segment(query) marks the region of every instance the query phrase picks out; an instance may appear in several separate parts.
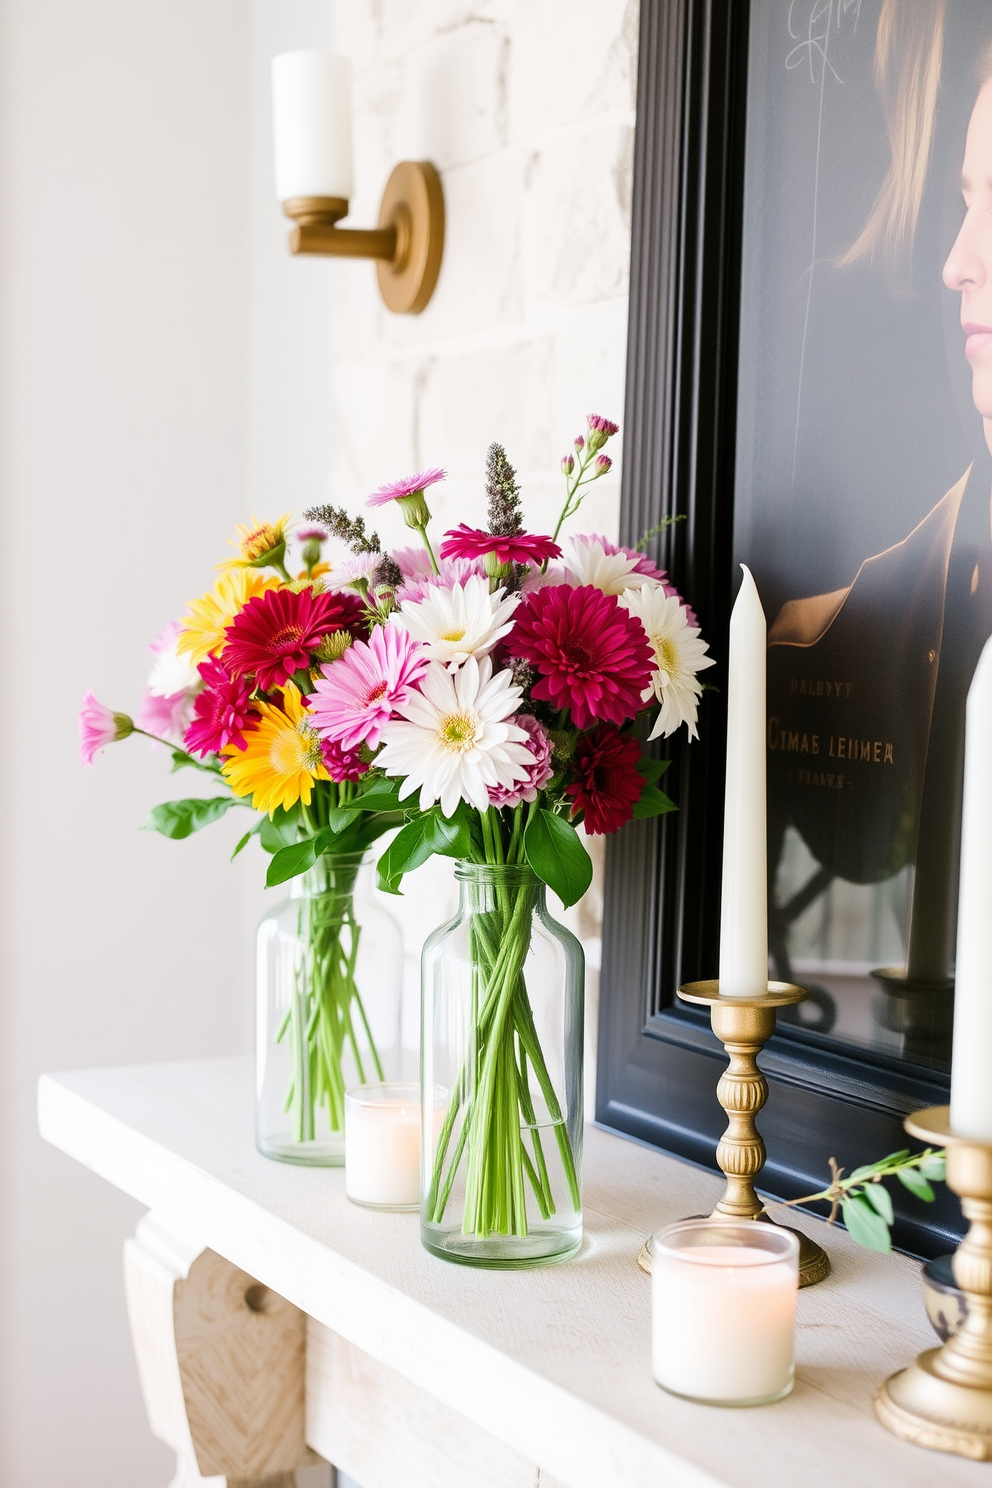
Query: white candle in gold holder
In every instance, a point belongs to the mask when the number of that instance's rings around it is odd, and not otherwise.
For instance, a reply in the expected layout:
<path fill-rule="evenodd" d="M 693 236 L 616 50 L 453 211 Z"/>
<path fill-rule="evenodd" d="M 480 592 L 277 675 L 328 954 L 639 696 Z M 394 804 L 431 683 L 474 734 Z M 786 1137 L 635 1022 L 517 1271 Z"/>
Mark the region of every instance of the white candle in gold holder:
<path fill-rule="evenodd" d="M 678 1222 L 655 1235 L 651 1243 L 652 1292 L 652 1362 L 655 1381 L 671 1393 L 714 1405 L 759 1405 L 781 1399 L 792 1390 L 794 1377 L 793 1347 L 798 1277 L 799 1243 L 794 1233 L 772 1225 L 703 1220 Z"/>
<path fill-rule="evenodd" d="M 408 1210 L 419 1208 L 421 1135 L 420 1090 L 417 1084 L 387 1082 L 356 1087 L 345 1095 L 345 1184 L 347 1196 L 356 1203 L 378 1208 Z"/>

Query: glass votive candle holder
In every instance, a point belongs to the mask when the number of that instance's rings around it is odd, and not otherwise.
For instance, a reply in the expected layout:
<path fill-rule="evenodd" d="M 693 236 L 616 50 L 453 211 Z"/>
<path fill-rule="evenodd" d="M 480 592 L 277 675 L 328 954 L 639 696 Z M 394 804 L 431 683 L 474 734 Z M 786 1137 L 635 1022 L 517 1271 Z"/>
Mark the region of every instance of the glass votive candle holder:
<path fill-rule="evenodd" d="M 699 1402 L 725 1406 L 749 1406 L 771 1403 L 790 1394 L 794 1380 L 793 1348 L 798 1280 L 799 1242 L 792 1232 L 763 1221 L 738 1223 L 707 1219 L 678 1222 L 657 1233 L 651 1241 L 652 1281 L 652 1364 L 655 1381 L 667 1391 Z"/>
<path fill-rule="evenodd" d="M 359 1086 L 347 1092 L 345 1098 L 345 1184 L 347 1197 L 360 1205 L 391 1210 L 419 1210 L 421 1129 L 420 1088 L 416 1083 L 384 1082 Z"/>

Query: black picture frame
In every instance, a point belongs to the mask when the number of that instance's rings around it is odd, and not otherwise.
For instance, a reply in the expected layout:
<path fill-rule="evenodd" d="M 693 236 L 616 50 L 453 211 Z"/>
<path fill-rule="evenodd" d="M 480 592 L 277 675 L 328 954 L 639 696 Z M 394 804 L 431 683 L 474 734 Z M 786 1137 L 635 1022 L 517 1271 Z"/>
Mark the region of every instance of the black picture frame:
<path fill-rule="evenodd" d="M 726 659 L 730 605 L 736 586 L 732 565 L 735 422 L 749 0 L 642 0 L 635 147 L 621 541 L 631 544 L 666 515 L 680 518 L 659 539 L 654 553 L 694 604 L 715 657 Z M 671 743 L 668 788 L 680 811 L 650 821 L 634 822 L 608 841 L 596 1111 L 598 1122 L 711 1169 L 725 1119 L 714 1094 L 724 1055 L 702 1013 L 676 1002 L 679 983 L 717 975 L 725 733 L 725 671 L 722 663 L 705 675 L 720 690 L 704 696 L 699 741 Z M 759 1124 L 769 1152 L 761 1187 L 782 1198 L 795 1198 L 825 1185 L 831 1155 L 849 1169 L 909 1145 L 902 1119 L 914 1110 L 948 1101 L 948 1079 L 880 1055 L 825 1047 L 797 1026 L 776 1032 L 760 1060 L 771 1090 Z M 964 1228 L 958 1203 L 946 1190 L 929 1206 L 898 1191 L 893 1243 L 917 1255 L 933 1256 L 953 1247 Z"/>

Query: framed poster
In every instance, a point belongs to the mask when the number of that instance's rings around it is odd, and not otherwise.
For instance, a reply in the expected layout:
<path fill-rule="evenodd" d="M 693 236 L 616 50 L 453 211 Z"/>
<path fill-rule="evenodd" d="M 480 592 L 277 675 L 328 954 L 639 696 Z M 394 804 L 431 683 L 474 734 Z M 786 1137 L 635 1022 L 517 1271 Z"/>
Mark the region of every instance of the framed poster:
<path fill-rule="evenodd" d="M 822 1185 L 830 1155 L 849 1168 L 903 1145 L 902 1116 L 948 1097 L 964 701 L 978 655 L 992 628 L 992 97 L 992 9 L 982 0 L 642 0 L 622 540 L 633 543 L 665 513 L 679 516 L 658 552 L 692 602 L 720 664 L 708 677 L 724 688 L 728 619 L 738 561 L 752 567 L 769 622 L 769 874 L 771 974 L 809 986 L 811 995 L 769 1045 L 762 1063 L 774 1089 L 761 1123 L 769 1151 L 766 1185 L 786 1198 Z M 720 691 L 705 699 L 698 743 L 677 745 L 671 779 L 683 809 L 659 822 L 636 824 L 609 846 L 598 1104 L 599 1120 L 709 1165 L 724 1120 L 714 1097 L 720 1054 L 703 1018 L 674 1000 L 678 983 L 717 974 L 724 725 Z M 930 1208 L 904 1198 L 895 1239 L 918 1253 L 937 1253 L 962 1226 L 953 1199 Z"/>

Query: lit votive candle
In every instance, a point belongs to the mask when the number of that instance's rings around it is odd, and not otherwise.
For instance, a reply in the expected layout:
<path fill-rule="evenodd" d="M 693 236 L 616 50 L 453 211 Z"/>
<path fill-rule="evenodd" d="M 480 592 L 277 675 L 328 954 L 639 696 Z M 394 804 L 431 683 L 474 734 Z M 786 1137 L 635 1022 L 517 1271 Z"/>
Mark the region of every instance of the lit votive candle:
<path fill-rule="evenodd" d="M 396 1210 L 419 1209 L 421 1127 L 420 1092 L 418 1084 L 387 1082 L 361 1086 L 349 1091 L 345 1098 L 345 1183 L 347 1196 L 356 1203 L 373 1207 Z"/>
<path fill-rule="evenodd" d="M 758 1405 L 781 1399 L 791 1391 L 794 1377 L 793 1346 L 798 1277 L 799 1242 L 791 1232 L 770 1224 L 702 1220 L 677 1223 L 656 1234 L 652 1241 L 652 1362 L 655 1381 L 670 1392 L 702 1402 L 728 1406 Z"/>

